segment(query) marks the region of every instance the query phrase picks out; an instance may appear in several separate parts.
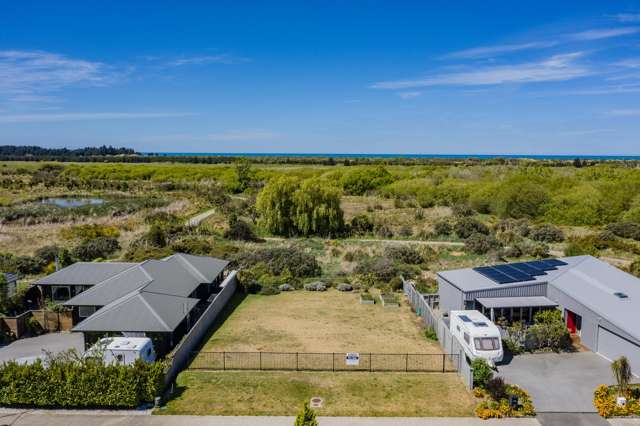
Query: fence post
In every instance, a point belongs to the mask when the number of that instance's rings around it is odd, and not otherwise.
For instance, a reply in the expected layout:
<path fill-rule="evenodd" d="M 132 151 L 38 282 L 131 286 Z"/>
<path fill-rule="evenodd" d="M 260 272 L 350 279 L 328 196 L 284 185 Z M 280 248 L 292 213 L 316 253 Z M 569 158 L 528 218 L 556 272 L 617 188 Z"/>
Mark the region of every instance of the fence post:
<path fill-rule="evenodd" d="M 222 355 L 223 357 L 223 370 L 226 370 L 226 352 L 223 351 Z"/>
<path fill-rule="evenodd" d="M 373 354 L 369 353 L 369 371 L 371 372 L 373 370 L 372 367 L 372 355 Z"/>
<path fill-rule="evenodd" d="M 446 356 L 443 352 L 442 357 L 442 373 L 446 372 L 445 371 L 445 364 Z"/>
<path fill-rule="evenodd" d="M 409 354 L 407 352 L 405 360 L 405 372 L 408 372 L 408 358 Z"/>
<path fill-rule="evenodd" d="M 262 370 L 262 353 L 260 350 L 259 355 L 259 370 Z"/>
<path fill-rule="evenodd" d="M 332 353 L 332 371 L 335 371 L 335 353 Z"/>
<path fill-rule="evenodd" d="M 296 352 L 296 371 L 299 371 L 299 354 L 300 353 Z"/>

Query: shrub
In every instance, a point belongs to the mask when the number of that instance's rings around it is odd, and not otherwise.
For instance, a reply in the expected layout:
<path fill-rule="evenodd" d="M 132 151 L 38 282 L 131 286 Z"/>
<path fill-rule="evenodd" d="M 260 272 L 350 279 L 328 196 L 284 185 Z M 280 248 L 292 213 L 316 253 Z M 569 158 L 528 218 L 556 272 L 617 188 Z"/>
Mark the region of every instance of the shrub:
<path fill-rule="evenodd" d="M 282 291 L 280 292 L 287 291 L 293 291 L 294 289 L 294 287 L 287 283 L 286 283 L 278 286 L 278 290 Z"/>
<path fill-rule="evenodd" d="M 555 351 L 567 350 L 571 345 L 571 341 L 569 333 L 563 320 L 562 320 L 560 311 L 554 309 L 541 311 L 534 315 L 534 325 L 528 328 L 527 345 L 528 349 L 542 349 L 546 348 Z"/>
<path fill-rule="evenodd" d="M 630 273 L 635 276 L 640 278 L 640 259 L 636 259 L 636 260 L 632 262 L 629 266 L 629 273 Z"/>
<path fill-rule="evenodd" d="M 435 331 L 432 327 L 427 327 L 424 332 L 425 336 L 426 339 L 432 341 L 438 341 L 438 337 L 436 332 Z"/>
<path fill-rule="evenodd" d="M 161 225 L 156 223 L 151 226 L 144 239 L 150 244 L 156 247 L 160 247 L 161 248 L 167 246 L 167 236 L 165 231 Z"/>
<path fill-rule="evenodd" d="M 607 225 L 606 229 L 610 231 L 617 236 L 624 238 L 628 238 L 640 241 L 640 224 L 633 222 L 622 222 L 620 223 L 612 223 Z"/>
<path fill-rule="evenodd" d="M 506 385 L 502 377 L 494 377 L 487 382 L 485 388 L 490 397 L 495 401 L 499 401 L 503 398 L 507 397 L 506 389 Z"/>
<path fill-rule="evenodd" d="M 373 223 L 370 219 L 368 215 L 364 214 L 360 214 L 352 218 L 350 225 L 351 232 L 355 235 L 365 235 L 372 232 L 374 227 Z"/>
<path fill-rule="evenodd" d="M 389 172 L 382 166 L 378 166 L 374 167 L 369 167 L 353 169 L 347 173 L 340 179 L 340 183 L 347 193 L 354 195 L 362 195 L 369 191 L 391 183 L 394 179 Z"/>
<path fill-rule="evenodd" d="M 378 257 L 368 257 L 359 262 L 354 269 L 354 273 L 361 275 L 369 275 L 374 282 L 374 284 L 381 283 L 387 283 L 395 277 L 399 275 L 399 269 L 390 259 Z"/>
<path fill-rule="evenodd" d="M 462 217 L 469 217 L 475 215 L 476 213 L 473 208 L 472 208 L 467 204 L 461 203 L 457 203 L 452 206 L 452 211 L 455 216 Z"/>
<path fill-rule="evenodd" d="M 61 236 L 66 239 L 78 239 L 84 241 L 99 237 L 111 237 L 115 238 L 119 237 L 119 231 L 115 226 L 96 224 L 84 224 L 80 225 L 75 225 L 61 230 Z"/>
<path fill-rule="evenodd" d="M 212 245 L 205 239 L 196 237 L 186 237 L 174 242 L 170 244 L 171 251 L 196 255 L 209 255 L 212 249 Z"/>
<path fill-rule="evenodd" d="M 498 193 L 497 200 L 497 213 L 502 217 L 509 218 L 534 218 L 538 217 L 544 213 L 548 202 L 550 201 L 550 197 L 546 190 L 538 184 L 527 181 L 514 181 L 505 183 Z"/>
<path fill-rule="evenodd" d="M 294 426 L 318 426 L 318 422 L 317 422 L 315 413 L 311 410 L 306 402 L 305 402 L 301 410 L 297 416 L 295 420 Z"/>
<path fill-rule="evenodd" d="M 434 234 L 438 236 L 450 236 L 453 231 L 451 224 L 448 221 L 444 220 L 440 220 L 434 224 Z"/>
<path fill-rule="evenodd" d="M 9 406 L 24 405 L 40 407 L 82 408 L 97 407 L 124 408 L 135 408 L 146 402 L 151 402 L 159 394 L 164 376 L 164 363 L 146 363 L 139 360 L 132 365 L 104 365 L 101 359 L 83 358 L 73 352 L 66 352 L 53 356 L 48 356 L 45 363 L 39 360 L 29 365 L 21 365 L 11 362 L 0 365 L 0 404 Z"/>
<path fill-rule="evenodd" d="M 374 228 L 374 231 L 377 236 L 381 238 L 392 238 L 394 235 L 392 228 L 387 224 L 385 223 L 377 223 Z"/>
<path fill-rule="evenodd" d="M 254 231 L 252 226 L 247 222 L 241 219 L 239 219 L 234 221 L 230 221 L 228 229 L 224 232 L 224 237 L 235 240 L 248 241 L 259 241 L 259 239 L 256 235 Z"/>
<path fill-rule="evenodd" d="M 529 222 L 525 219 L 518 219 L 508 218 L 500 221 L 496 226 L 496 231 L 501 232 L 506 232 L 510 231 L 522 237 L 527 237 L 530 232 Z"/>
<path fill-rule="evenodd" d="M 493 371 L 489 365 L 484 359 L 480 358 L 475 358 L 471 363 L 471 367 L 473 370 L 473 374 L 474 386 L 485 388 L 487 384 L 493 377 Z"/>
<path fill-rule="evenodd" d="M 346 283 L 341 283 L 336 286 L 336 289 L 339 291 L 345 292 L 349 292 L 353 290 L 353 288 L 350 284 Z"/>
<path fill-rule="evenodd" d="M 317 281 L 319 282 L 315 282 L 304 284 L 303 288 L 307 291 L 326 291 L 326 286 L 323 282 Z"/>
<path fill-rule="evenodd" d="M 479 254 L 483 254 L 500 249 L 502 246 L 500 242 L 496 238 L 491 235 L 484 235 L 479 233 L 475 233 L 466 239 L 465 244 L 465 250 L 472 253 Z"/>
<path fill-rule="evenodd" d="M 565 256 L 571 256 L 588 255 L 597 256 L 599 250 L 595 245 L 593 239 L 586 237 L 588 238 L 574 238 L 568 241 L 567 245 L 565 247 L 564 252 Z"/>
<path fill-rule="evenodd" d="M 455 223 L 453 228 L 456 235 L 461 239 L 465 239 L 476 233 L 487 235 L 490 234 L 489 228 L 482 223 L 474 219 L 466 217 L 463 217 Z"/>
<path fill-rule="evenodd" d="M 259 292 L 260 295 L 275 295 L 280 294 L 280 290 L 278 287 L 270 286 L 263 286 Z"/>
<path fill-rule="evenodd" d="M 287 269 L 295 278 L 311 277 L 320 275 L 321 270 L 314 256 L 294 247 L 279 247 L 275 248 L 265 248 L 244 252 L 235 256 L 232 263 L 239 268 L 250 268 L 258 263 L 263 262 L 271 274 L 276 275 L 280 275 Z"/>
<path fill-rule="evenodd" d="M 533 228 L 530 234 L 530 238 L 536 241 L 550 243 L 555 243 L 564 241 L 564 234 L 561 229 L 555 226 L 548 224 L 543 224 Z"/>
<path fill-rule="evenodd" d="M 389 245 L 384 250 L 384 256 L 399 262 L 409 264 L 419 264 L 424 263 L 425 260 L 420 252 L 415 248 L 409 245 Z"/>
<path fill-rule="evenodd" d="M 75 247 L 72 251 L 72 256 L 82 261 L 92 261 L 99 258 L 105 258 L 109 256 L 119 249 L 121 249 L 117 239 L 110 237 L 99 237 L 92 240 L 87 241 Z"/>

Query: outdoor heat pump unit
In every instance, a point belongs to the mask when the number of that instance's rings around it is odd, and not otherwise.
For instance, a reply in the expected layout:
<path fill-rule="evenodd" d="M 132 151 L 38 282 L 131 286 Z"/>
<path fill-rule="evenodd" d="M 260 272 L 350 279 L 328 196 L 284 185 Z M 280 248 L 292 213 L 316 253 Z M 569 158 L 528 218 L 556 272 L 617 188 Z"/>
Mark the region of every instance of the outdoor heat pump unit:
<path fill-rule="evenodd" d="M 503 351 L 500 331 L 497 326 L 480 312 L 476 310 L 466 310 L 462 311 L 450 311 L 450 331 L 459 341 L 465 353 L 470 360 L 481 358 L 487 361 L 489 365 L 494 366 L 503 359 Z"/>

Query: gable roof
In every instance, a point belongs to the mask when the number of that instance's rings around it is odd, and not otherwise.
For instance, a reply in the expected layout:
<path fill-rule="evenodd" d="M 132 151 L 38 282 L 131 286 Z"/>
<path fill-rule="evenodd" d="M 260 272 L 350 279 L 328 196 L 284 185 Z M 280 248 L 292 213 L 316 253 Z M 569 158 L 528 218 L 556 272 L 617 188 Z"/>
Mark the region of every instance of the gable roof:
<path fill-rule="evenodd" d="M 34 282 L 35 285 L 95 285 L 138 264 L 135 263 L 119 262 L 77 262 L 51 274 Z"/>
<path fill-rule="evenodd" d="M 102 308 L 92 315 L 74 327 L 73 331 L 109 332 L 107 331 L 172 332 L 186 316 L 199 303 L 198 299 L 181 297 L 147 292 L 134 291 Z"/>

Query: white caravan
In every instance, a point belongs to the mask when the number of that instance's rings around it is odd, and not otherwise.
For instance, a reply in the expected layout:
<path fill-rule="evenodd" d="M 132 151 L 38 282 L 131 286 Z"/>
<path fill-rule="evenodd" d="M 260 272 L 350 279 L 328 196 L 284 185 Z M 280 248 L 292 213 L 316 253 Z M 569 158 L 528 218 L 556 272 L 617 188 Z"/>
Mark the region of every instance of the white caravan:
<path fill-rule="evenodd" d="M 469 359 L 481 358 L 486 360 L 491 366 L 495 366 L 495 363 L 503 360 L 503 350 L 501 342 L 501 336 L 499 328 L 480 312 L 476 310 L 465 310 L 463 311 L 451 311 L 449 315 L 450 321 L 450 330 L 452 334 L 457 337 Z"/>
<path fill-rule="evenodd" d="M 85 353 L 85 356 L 90 356 L 101 353 L 105 364 L 115 364 L 132 365 L 138 358 L 146 362 L 155 362 L 156 356 L 151 339 L 146 337 L 112 337 L 110 338 L 102 338 L 92 347 Z"/>

